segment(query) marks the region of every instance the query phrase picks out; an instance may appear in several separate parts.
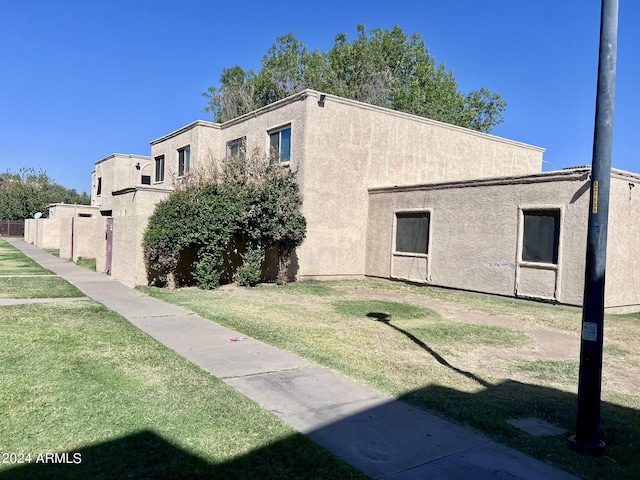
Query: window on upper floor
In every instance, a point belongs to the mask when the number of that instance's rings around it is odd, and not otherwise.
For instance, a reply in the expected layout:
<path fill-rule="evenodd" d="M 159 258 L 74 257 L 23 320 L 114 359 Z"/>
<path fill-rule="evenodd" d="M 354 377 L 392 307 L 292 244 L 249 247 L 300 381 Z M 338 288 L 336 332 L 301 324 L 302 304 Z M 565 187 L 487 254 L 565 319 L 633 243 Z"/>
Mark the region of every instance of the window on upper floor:
<path fill-rule="evenodd" d="M 239 157 L 244 159 L 246 154 L 246 136 L 241 138 L 235 139 L 227 142 L 227 146 L 226 157 Z"/>
<path fill-rule="evenodd" d="M 396 213 L 396 239 L 394 251 L 399 253 L 420 254 L 424 255 L 428 254 L 430 219 L 430 212 L 400 212 Z"/>
<path fill-rule="evenodd" d="M 524 223 L 522 254 L 522 260 L 530 262 L 558 264 L 558 251 L 560 232 L 560 210 L 554 209 L 550 210 L 529 210 L 523 211 Z"/>
<path fill-rule="evenodd" d="M 178 176 L 180 177 L 184 176 L 189 172 L 190 166 L 190 147 L 188 146 L 178 150 Z"/>
<path fill-rule="evenodd" d="M 291 158 L 291 126 L 287 126 L 280 129 L 274 130 L 269 132 L 270 145 L 271 154 L 276 155 L 280 163 L 288 163 Z"/>
<path fill-rule="evenodd" d="M 151 183 L 151 176 L 149 175 L 142 175 L 141 178 L 141 184 L 144 185 L 150 185 Z"/>
<path fill-rule="evenodd" d="M 101 195 L 102 187 L 102 177 L 98 177 L 97 180 L 96 196 L 97 195 Z"/>
<path fill-rule="evenodd" d="M 164 155 L 160 155 L 162 156 L 155 157 L 155 182 L 163 182 L 164 180 L 164 159 L 165 161 Z"/>

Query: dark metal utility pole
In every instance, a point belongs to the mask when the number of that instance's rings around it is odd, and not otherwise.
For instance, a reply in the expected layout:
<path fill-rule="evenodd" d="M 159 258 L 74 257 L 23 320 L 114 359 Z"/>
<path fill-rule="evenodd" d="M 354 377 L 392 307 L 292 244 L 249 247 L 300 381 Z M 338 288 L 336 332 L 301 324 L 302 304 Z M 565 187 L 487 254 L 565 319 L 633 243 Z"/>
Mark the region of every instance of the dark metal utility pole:
<path fill-rule="evenodd" d="M 577 452 L 588 455 L 604 455 L 605 445 L 600 436 L 600 417 L 604 306 L 606 255 L 613 132 L 618 16 L 618 0 L 602 0 L 600 40 L 594 140 L 591 179 L 591 194 L 589 210 L 581 343 L 576 435 L 569 438 L 569 448 Z"/>

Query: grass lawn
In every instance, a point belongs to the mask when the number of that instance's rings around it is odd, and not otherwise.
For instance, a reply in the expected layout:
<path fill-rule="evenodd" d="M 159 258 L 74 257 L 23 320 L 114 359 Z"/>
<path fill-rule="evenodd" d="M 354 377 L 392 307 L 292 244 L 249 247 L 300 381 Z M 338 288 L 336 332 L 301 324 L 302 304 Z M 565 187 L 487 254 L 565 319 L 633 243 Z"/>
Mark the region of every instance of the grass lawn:
<path fill-rule="evenodd" d="M 332 479 L 365 478 L 361 474 L 242 395 L 141 332 L 121 317 L 99 304 L 88 300 L 67 304 L 43 304 L 0 307 L 0 383 L 0 451 L 17 453 L 16 460 L 30 455 L 31 464 L 14 465 L 0 462 L 0 477 L 4 479 L 43 478 L 175 478 L 274 479 L 287 478 Z M 35 463 L 38 458 L 47 459 L 46 454 L 64 453 L 69 464 Z"/>
<path fill-rule="evenodd" d="M 79 257 L 76 263 L 77 265 L 90 270 L 96 271 L 96 259 L 94 258 L 87 258 Z"/>
<path fill-rule="evenodd" d="M 55 276 L 47 276 L 21 277 L 18 276 L 14 277 L 0 277 L 0 298 L 13 298 L 18 299 L 41 298 L 63 298 L 82 297 L 85 295 L 74 286 L 62 278 Z"/>
<path fill-rule="evenodd" d="M 640 402 L 636 382 L 640 367 L 640 322 L 637 316 L 611 316 L 606 318 L 605 379 L 603 388 L 602 427 L 608 453 L 602 458 L 584 457 L 567 450 L 567 437 L 575 430 L 578 353 L 551 358 L 541 353 L 534 333 L 541 332 L 565 338 L 579 339 L 580 312 L 575 310 L 377 281 L 343 282 L 304 282 L 282 286 L 262 286 L 252 289 L 227 288 L 216 291 L 184 289 L 174 291 L 145 287 L 139 289 L 167 302 L 182 306 L 219 323 L 340 372 L 364 384 L 479 431 L 499 441 L 584 478 L 593 479 L 637 479 L 640 471 Z M 567 430 L 566 434 L 548 437 L 533 437 L 509 424 L 506 420 L 531 417 L 546 420 Z M 475 322 L 472 317 L 478 313 L 497 321 Z M 606 375 L 608 371 L 617 372 L 615 377 Z M 439 313 L 445 306 L 449 313 Z"/>
<path fill-rule="evenodd" d="M 49 275 L 53 273 L 46 269 L 45 269 L 24 254 L 12 245 L 4 240 L 0 239 L 0 275 Z"/>

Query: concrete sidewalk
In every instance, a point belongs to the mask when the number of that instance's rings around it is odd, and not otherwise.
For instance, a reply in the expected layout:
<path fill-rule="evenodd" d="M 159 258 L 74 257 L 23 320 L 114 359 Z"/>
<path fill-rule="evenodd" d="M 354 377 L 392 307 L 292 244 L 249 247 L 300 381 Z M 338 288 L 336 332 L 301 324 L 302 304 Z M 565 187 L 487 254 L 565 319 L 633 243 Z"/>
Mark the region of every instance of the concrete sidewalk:
<path fill-rule="evenodd" d="M 6 239 L 40 264 L 76 286 L 88 296 L 122 315 L 136 326 L 178 353 L 230 385 L 337 455 L 375 479 L 411 480 L 416 479 L 521 479 L 525 480 L 576 479 L 571 475 L 463 428 L 370 389 L 294 355 L 282 351 L 198 316 L 188 311 L 151 298 L 114 280 L 109 276 L 92 272 L 49 254 L 18 239 Z"/>

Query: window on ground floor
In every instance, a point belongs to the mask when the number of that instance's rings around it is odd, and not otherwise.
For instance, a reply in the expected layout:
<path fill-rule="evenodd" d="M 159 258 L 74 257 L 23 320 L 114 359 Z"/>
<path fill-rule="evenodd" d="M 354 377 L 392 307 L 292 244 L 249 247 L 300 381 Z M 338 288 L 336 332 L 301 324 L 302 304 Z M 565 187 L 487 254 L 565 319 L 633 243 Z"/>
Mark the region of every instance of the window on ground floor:
<path fill-rule="evenodd" d="M 560 233 L 560 211 L 555 209 L 548 210 L 531 210 L 523 211 L 524 221 L 524 226 L 522 256 L 522 260 L 532 262 L 558 264 L 558 249 Z"/>
<path fill-rule="evenodd" d="M 396 232 L 395 251 L 400 253 L 427 254 L 429 241 L 430 216 L 430 212 L 398 212 L 396 215 Z"/>

